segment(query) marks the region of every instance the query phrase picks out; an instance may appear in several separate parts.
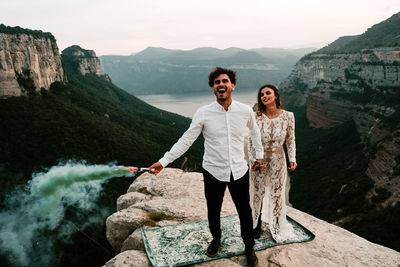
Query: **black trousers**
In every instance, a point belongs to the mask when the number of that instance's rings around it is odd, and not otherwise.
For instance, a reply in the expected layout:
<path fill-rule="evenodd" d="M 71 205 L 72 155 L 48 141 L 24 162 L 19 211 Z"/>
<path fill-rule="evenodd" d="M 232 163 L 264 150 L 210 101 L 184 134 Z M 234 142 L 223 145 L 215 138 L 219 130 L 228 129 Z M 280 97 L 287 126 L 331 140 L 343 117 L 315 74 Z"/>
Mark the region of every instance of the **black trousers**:
<path fill-rule="evenodd" d="M 226 186 L 228 187 L 237 211 L 240 220 L 241 236 L 246 247 L 253 247 L 255 243 L 253 235 L 253 228 L 252 213 L 250 204 L 249 187 L 249 171 L 247 171 L 245 175 L 236 181 L 233 178 L 231 173 L 230 182 L 222 182 L 217 179 L 207 171 L 203 169 L 205 195 L 207 203 L 209 227 L 213 238 L 217 239 L 221 239 L 221 233 L 220 214 Z"/>

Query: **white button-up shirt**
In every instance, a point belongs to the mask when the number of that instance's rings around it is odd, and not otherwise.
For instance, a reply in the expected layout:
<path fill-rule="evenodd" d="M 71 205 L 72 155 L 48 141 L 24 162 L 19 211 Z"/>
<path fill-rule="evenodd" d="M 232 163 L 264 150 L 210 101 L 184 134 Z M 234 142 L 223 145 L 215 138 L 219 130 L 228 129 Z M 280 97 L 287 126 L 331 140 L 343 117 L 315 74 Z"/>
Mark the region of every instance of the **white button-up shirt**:
<path fill-rule="evenodd" d="M 227 111 L 216 101 L 198 109 L 193 118 L 189 128 L 168 152 L 159 161 L 163 167 L 165 167 L 186 152 L 202 132 L 205 140 L 202 167 L 219 180 L 225 182 L 229 182 L 231 171 L 235 180 L 240 178 L 247 172 L 248 168 L 244 153 L 244 141 L 246 134 L 246 128 L 248 128 L 256 151 L 256 159 L 263 159 L 263 147 L 261 141 L 260 131 L 255 120 L 254 113 L 249 106 L 233 100 Z"/>

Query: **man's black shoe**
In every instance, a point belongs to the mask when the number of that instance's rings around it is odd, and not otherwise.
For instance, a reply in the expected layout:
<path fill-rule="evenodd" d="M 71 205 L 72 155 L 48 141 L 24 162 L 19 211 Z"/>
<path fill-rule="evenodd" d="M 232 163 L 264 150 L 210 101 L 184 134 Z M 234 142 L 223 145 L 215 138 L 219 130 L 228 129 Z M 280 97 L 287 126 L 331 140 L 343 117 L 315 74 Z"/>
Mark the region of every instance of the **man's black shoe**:
<path fill-rule="evenodd" d="M 213 239 L 209 245 L 207 249 L 207 256 L 212 258 L 216 256 L 220 247 L 220 239 Z"/>
<path fill-rule="evenodd" d="M 247 257 L 247 262 L 248 266 L 256 266 L 258 263 L 258 259 L 256 255 L 255 254 L 253 247 L 250 248 L 246 247 L 245 249 L 246 259 Z"/>

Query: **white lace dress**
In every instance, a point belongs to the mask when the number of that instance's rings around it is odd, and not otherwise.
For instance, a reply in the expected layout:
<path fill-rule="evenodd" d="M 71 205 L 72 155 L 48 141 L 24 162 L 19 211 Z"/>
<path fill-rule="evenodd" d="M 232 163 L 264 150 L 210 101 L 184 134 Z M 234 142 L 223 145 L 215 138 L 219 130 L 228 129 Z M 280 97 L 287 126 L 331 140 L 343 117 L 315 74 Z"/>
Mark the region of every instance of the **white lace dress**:
<path fill-rule="evenodd" d="M 272 236 L 276 242 L 281 242 L 292 238 L 294 234 L 291 224 L 287 222 L 286 215 L 286 201 L 285 196 L 287 176 L 287 169 L 286 158 L 283 145 L 286 140 L 289 162 L 296 162 L 296 150 L 294 128 L 294 114 L 284 110 L 277 118 L 270 119 L 264 114 L 258 115 L 256 112 L 256 120 L 260 129 L 264 151 L 264 155 L 263 164 L 267 167 L 260 173 L 257 171 L 251 172 L 250 187 L 250 194 L 253 217 L 253 228 L 256 228 L 259 215 L 260 215 L 261 204 L 263 201 L 262 221 L 267 222 Z M 255 151 L 250 137 L 249 140 L 249 158 L 250 162 L 254 162 L 255 158 Z"/>

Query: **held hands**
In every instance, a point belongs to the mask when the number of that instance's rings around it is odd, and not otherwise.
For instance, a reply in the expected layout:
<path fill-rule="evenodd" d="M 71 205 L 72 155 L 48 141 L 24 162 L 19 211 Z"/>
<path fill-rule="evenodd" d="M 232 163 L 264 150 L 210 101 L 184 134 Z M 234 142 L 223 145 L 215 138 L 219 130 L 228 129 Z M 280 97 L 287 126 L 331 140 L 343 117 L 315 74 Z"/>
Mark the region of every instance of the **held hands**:
<path fill-rule="evenodd" d="M 288 167 L 289 170 L 294 171 L 297 167 L 298 166 L 296 162 L 290 162 L 290 167 Z"/>
<path fill-rule="evenodd" d="M 261 172 L 265 167 L 266 166 L 262 164 L 262 159 L 257 159 L 254 163 L 252 167 L 251 168 L 252 171 L 258 171 L 260 174 Z"/>
<path fill-rule="evenodd" d="M 155 163 L 148 168 L 149 169 L 149 173 L 153 173 L 151 174 L 157 175 L 163 168 L 163 167 L 160 162 L 157 162 Z"/>

